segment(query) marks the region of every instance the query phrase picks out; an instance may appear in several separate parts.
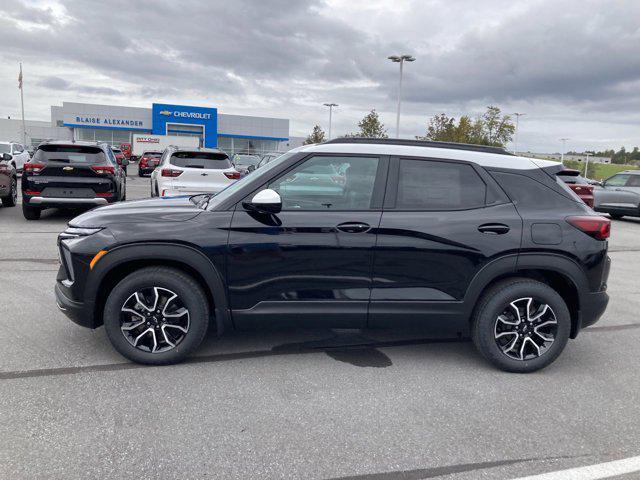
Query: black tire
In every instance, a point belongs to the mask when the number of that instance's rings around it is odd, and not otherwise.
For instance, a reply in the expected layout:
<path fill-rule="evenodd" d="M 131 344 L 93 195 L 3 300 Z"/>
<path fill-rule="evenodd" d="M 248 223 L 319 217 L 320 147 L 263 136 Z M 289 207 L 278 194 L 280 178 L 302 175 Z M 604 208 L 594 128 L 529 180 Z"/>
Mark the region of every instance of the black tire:
<path fill-rule="evenodd" d="M 499 282 L 482 295 L 476 307 L 472 321 L 472 339 L 477 349 L 487 360 L 500 369 L 508 372 L 529 373 L 542 369 L 555 361 L 565 347 L 569 337 L 571 328 L 571 320 L 569 311 L 563 299 L 556 291 L 546 284 L 534 280 L 523 278 L 516 278 Z M 553 340 L 539 355 L 532 358 L 517 359 L 504 352 L 498 343 L 498 317 L 503 315 L 510 307 L 511 302 L 531 298 L 536 302 L 548 305 L 557 322 L 554 327 Z M 525 331 L 524 336 L 530 336 L 540 340 L 534 332 L 533 324 L 523 321 L 521 326 L 512 328 L 529 328 L 529 334 Z M 514 343 L 519 341 L 518 336 L 523 334 L 507 333 L 506 339 L 510 340 L 512 335 L 516 334 Z M 526 351 L 533 351 L 529 341 L 527 342 Z M 519 346 L 524 343 L 521 338 Z"/>
<path fill-rule="evenodd" d="M 40 219 L 41 215 L 41 209 L 37 207 L 32 207 L 23 203 L 22 206 L 23 215 L 25 219 L 30 220 L 36 220 Z"/>
<path fill-rule="evenodd" d="M 616 220 L 620 219 L 624 216 L 623 214 L 615 213 L 611 213 L 609 214 L 612 219 L 616 219 Z"/>
<path fill-rule="evenodd" d="M 138 172 L 138 176 L 141 177 L 143 177 L 144 176 L 142 172 L 139 170 Z"/>
<path fill-rule="evenodd" d="M 209 322 L 209 308 L 206 296 L 199 284 L 190 276 L 177 269 L 162 267 L 147 267 L 130 274 L 117 284 L 107 299 L 104 310 L 104 324 L 108 338 L 116 350 L 125 357 L 134 362 L 145 364 L 160 365 L 178 363 L 198 348 L 206 334 Z M 189 323 L 185 334 L 176 345 L 166 351 L 153 353 L 136 347 L 126 338 L 121 329 L 121 310 L 127 301 L 137 292 L 154 287 L 169 290 L 177 295 L 179 300 L 188 311 Z M 145 329 L 144 325 L 139 328 Z"/>
<path fill-rule="evenodd" d="M 8 196 L 2 198 L 2 207 L 14 207 L 17 202 L 17 179 L 12 177 L 11 182 L 11 186 L 10 191 Z"/>

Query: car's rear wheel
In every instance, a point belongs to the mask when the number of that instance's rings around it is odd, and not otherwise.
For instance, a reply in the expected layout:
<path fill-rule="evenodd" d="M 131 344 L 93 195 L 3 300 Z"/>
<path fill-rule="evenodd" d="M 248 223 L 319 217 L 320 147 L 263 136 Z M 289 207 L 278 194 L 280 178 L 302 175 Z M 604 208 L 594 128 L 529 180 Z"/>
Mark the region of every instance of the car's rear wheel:
<path fill-rule="evenodd" d="M 571 326 L 570 313 L 562 297 L 548 285 L 531 279 L 510 279 L 498 283 L 483 294 L 476 308 L 472 322 L 472 338 L 477 348 L 484 357 L 500 369 L 511 372 L 528 373 L 544 368 L 555 360 L 565 347 L 569 337 Z"/>
<path fill-rule="evenodd" d="M 30 220 L 36 220 L 40 219 L 41 215 L 41 209 L 37 207 L 33 207 L 25 204 L 23 202 L 22 207 L 23 215 L 25 219 Z"/>
<path fill-rule="evenodd" d="M 9 194 L 1 199 L 2 207 L 14 207 L 17 203 L 17 182 L 16 178 L 12 178 L 11 181 L 10 190 Z"/>
<path fill-rule="evenodd" d="M 161 267 L 147 267 L 132 273 L 119 282 L 109 295 L 104 308 L 104 323 L 107 334 L 114 348 L 125 357 L 137 363 L 158 365 L 176 363 L 182 360 L 200 345 L 206 333 L 209 320 L 209 311 L 207 299 L 201 287 L 192 277 L 176 269 Z"/>

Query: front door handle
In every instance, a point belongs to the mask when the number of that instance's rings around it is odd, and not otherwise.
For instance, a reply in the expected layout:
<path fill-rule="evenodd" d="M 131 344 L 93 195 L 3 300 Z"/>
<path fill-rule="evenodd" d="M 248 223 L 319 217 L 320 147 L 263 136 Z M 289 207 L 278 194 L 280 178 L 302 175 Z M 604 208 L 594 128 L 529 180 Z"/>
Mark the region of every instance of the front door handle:
<path fill-rule="evenodd" d="M 478 230 L 482 233 L 493 234 L 497 234 L 499 235 L 509 233 L 510 227 L 504 224 L 496 223 L 489 223 L 478 226 Z"/>
<path fill-rule="evenodd" d="M 347 222 L 337 225 L 336 228 L 338 230 L 347 233 L 363 233 L 368 231 L 371 229 L 370 225 L 365 223 L 359 222 Z"/>

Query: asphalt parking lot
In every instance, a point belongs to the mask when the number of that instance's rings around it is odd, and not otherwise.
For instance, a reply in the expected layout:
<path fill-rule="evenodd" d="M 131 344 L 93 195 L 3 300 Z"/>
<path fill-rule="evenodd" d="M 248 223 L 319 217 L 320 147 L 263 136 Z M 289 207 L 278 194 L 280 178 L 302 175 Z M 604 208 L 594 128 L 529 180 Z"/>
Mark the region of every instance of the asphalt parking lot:
<path fill-rule="evenodd" d="M 74 212 L 45 211 L 40 221 L 26 222 L 19 207 L 0 210 L 0 478 L 84 479 L 89 478 L 282 478 L 390 480 L 431 478 L 454 479 L 509 479 L 636 456 L 640 442 L 640 416 L 638 412 L 640 319 L 640 219 L 614 221 L 610 243 L 612 266 L 609 285 L 611 303 L 601 322 L 582 332 L 553 365 L 533 375 L 504 374 L 484 362 L 469 341 L 438 341 L 395 333 L 339 331 L 303 331 L 251 334 L 231 334 L 219 340 L 210 339 L 191 362 L 169 367 L 144 367 L 128 363 L 111 348 L 102 329 L 93 331 L 73 325 L 55 306 L 53 287 L 58 266 L 55 239 Z M 149 194 L 148 178 L 128 177 L 128 199 L 143 198 Z"/>

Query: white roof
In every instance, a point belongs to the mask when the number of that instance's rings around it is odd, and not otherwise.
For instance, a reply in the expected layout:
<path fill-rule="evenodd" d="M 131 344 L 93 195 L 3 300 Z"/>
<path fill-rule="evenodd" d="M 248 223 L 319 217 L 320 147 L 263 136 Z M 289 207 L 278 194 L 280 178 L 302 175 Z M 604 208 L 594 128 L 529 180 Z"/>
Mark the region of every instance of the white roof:
<path fill-rule="evenodd" d="M 476 151 L 435 147 L 385 144 L 353 143 L 324 143 L 305 145 L 294 149 L 289 152 L 345 153 L 352 154 L 393 155 L 393 156 L 426 157 L 442 159 L 451 159 L 472 162 L 485 167 L 527 170 L 552 166 L 561 164 L 557 162 L 523 157 Z"/>

